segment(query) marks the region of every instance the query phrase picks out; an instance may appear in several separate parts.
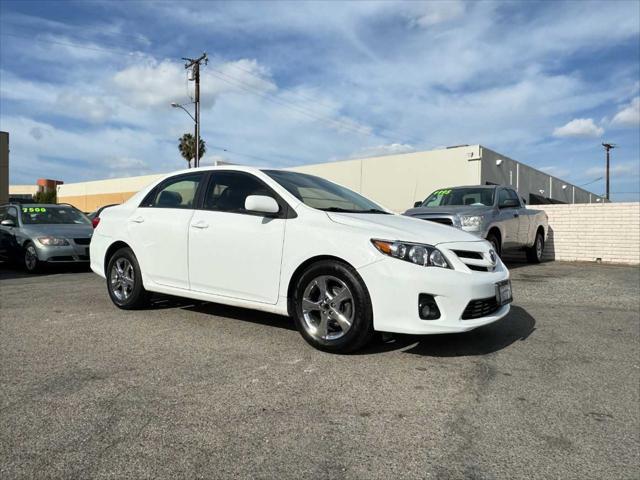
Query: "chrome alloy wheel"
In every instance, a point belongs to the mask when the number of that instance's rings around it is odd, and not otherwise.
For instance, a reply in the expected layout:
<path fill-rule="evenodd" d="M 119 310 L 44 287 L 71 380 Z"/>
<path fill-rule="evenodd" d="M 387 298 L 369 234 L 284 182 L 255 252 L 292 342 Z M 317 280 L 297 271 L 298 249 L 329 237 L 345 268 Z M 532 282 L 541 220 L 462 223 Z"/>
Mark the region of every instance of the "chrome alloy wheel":
<path fill-rule="evenodd" d="M 345 282 L 331 275 L 323 275 L 315 278 L 305 288 L 302 299 L 303 326 L 309 335 L 320 340 L 329 341 L 341 338 L 349 331 L 352 326 L 355 315 L 354 297 Z"/>
<path fill-rule="evenodd" d="M 36 268 L 37 263 L 38 259 L 36 250 L 34 245 L 27 245 L 25 252 L 25 259 L 24 259 L 27 270 L 32 271 Z"/>
<path fill-rule="evenodd" d="M 111 290 L 115 297 L 121 302 L 126 301 L 132 294 L 134 287 L 135 275 L 133 266 L 127 258 L 118 258 L 113 265 L 110 274 L 110 284 Z"/>
<path fill-rule="evenodd" d="M 543 243 L 542 238 L 539 234 L 536 238 L 536 246 L 535 244 L 537 258 L 540 260 L 542 258 L 543 250 Z"/>

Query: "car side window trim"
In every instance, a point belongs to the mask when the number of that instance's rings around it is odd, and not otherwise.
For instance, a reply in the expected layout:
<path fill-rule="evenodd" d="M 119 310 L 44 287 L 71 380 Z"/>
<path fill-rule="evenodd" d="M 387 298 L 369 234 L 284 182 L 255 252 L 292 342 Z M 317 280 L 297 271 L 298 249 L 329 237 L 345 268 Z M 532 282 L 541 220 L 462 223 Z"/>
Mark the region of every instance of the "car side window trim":
<path fill-rule="evenodd" d="M 209 172 L 202 189 L 196 209 L 205 211 L 227 213 L 246 215 L 288 219 L 297 217 L 295 210 L 270 186 L 260 178 L 248 172 L 229 170 L 215 170 Z M 276 201 L 280 207 L 280 211 L 276 214 L 270 215 L 261 212 L 239 211 L 231 211 L 206 208 L 204 205 L 206 193 L 209 191 L 209 187 L 213 187 L 217 173 L 230 173 L 251 178 L 261 184 Z"/>
<path fill-rule="evenodd" d="M 140 208 L 167 208 L 183 210 L 195 210 L 199 204 L 200 198 L 202 194 L 203 185 L 206 183 L 207 177 L 204 172 L 195 172 L 191 173 L 186 173 L 170 177 L 164 180 L 153 188 L 144 198 L 138 206 Z M 195 177 L 193 176 L 199 176 L 198 185 L 193 199 L 193 203 L 191 207 L 169 207 L 152 205 L 157 193 L 158 193 L 169 184 L 177 183 L 183 178 Z"/>

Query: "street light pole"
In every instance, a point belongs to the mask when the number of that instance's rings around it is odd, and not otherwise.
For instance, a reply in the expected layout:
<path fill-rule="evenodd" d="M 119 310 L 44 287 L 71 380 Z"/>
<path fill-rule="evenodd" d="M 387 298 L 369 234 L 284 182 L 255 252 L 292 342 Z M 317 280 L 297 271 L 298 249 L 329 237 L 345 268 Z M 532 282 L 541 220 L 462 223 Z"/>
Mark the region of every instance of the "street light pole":
<path fill-rule="evenodd" d="M 171 106 L 175 108 L 179 108 L 186 112 L 189 117 L 194 121 L 195 127 L 195 138 L 198 138 L 199 135 L 198 122 L 190 112 L 182 105 L 172 101 Z M 199 142 L 197 142 L 196 147 L 196 159 L 194 159 L 194 168 L 198 166 L 199 156 Z"/>

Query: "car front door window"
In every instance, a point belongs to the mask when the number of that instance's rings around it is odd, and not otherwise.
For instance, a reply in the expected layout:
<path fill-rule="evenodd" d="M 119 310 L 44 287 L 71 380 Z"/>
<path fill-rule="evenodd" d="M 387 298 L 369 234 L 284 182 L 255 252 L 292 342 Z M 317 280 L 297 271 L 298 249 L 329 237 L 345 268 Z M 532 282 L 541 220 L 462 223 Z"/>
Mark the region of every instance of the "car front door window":
<path fill-rule="evenodd" d="M 272 190 L 257 178 L 251 175 L 238 172 L 223 172 L 215 172 L 204 196 L 203 208 L 207 210 L 235 213 L 250 213 L 245 208 L 245 202 L 247 197 L 251 195 L 262 195 L 274 197 L 275 196 Z"/>

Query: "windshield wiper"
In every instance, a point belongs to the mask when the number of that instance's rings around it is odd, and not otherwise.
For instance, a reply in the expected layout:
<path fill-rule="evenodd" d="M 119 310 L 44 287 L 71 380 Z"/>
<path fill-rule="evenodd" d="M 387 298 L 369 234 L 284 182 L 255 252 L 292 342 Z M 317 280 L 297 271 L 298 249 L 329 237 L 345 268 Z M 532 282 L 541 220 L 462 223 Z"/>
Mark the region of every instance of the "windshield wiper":
<path fill-rule="evenodd" d="M 367 213 L 384 214 L 391 214 L 388 212 L 383 210 L 377 209 L 367 209 L 369 210 L 365 210 L 357 212 L 358 213 Z"/>

